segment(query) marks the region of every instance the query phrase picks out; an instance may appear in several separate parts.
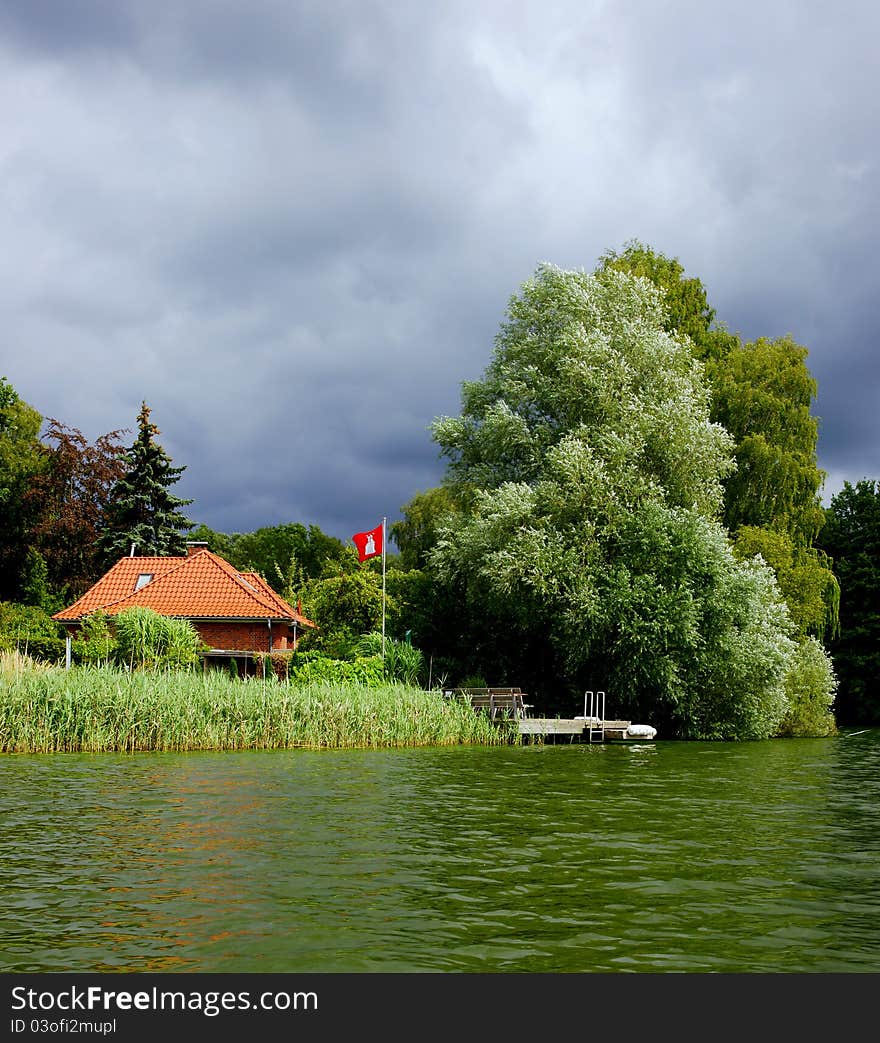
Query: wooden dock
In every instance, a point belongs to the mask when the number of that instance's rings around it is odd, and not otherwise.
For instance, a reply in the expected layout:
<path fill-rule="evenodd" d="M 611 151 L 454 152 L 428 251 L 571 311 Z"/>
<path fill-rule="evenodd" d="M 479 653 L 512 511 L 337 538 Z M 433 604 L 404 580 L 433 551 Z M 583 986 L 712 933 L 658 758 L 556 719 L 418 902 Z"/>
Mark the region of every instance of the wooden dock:
<path fill-rule="evenodd" d="M 569 742 L 585 742 L 596 743 L 626 741 L 652 741 L 657 730 L 647 725 L 634 725 L 629 721 L 605 719 L 605 692 L 585 691 L 584 715 L 568 719 L 531 717 L 529 713 L 533 706 L 525 700 L 529 697 L 517 687 L 500 687 L 470 688 L 466 687 L 443 691 L 444 698 L 461 699 L 470 705 L 475 712 L 488 714 L 494 724 L 514 718 L 520 735 L 554 743 L 558 737 L 568 737 Z"/>
<path fill-rule="evenodd" d="M 567 737 L 569 742 L 650 741 L 653 737 L 630 733 L 631 721 L 576 718 L 572 719 L 546 718 L 523 718 L 517 721 L 520 735 L 531 737 L 540 737 L 545 740 L 556 741 L 558 737 Z"/>

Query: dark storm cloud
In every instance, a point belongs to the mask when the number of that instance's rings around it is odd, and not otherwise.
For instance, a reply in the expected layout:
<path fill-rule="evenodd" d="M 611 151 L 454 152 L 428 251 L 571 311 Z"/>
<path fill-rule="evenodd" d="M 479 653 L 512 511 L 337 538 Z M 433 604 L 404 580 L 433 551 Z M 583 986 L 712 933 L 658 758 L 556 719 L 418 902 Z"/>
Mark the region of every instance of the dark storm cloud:
<path fill-rule="evenodd" d="M 790 334 L 807 347 L 819 385 L 820 459 L 831 487 L 880 472 L 879 374 L 868 327 L 874 319 L 878 134 L 873 52 L 879 23 L 872 4 L 742 3 L 724 13 L 702 3 L 332 3 L 91 0 L 0 2 L 0 234 L 0 301 L 5 329 L 0 370 L 37 409 L 81 428 L 90 436 L 133 424 L 142 398 L 151 405 L 164 447 L 187 469 L 176 491 L 195 500 L 189 515 L 227 532 L 296 519 L 346 539 L 440 480 L 443 466 L 427 429 L 435 416 L 458 411 L 460 382 L 483 371 L 509 297 L 541 261 L 590 270 L 602 252 L 635 237 L 674 257 L 704 281 L 719 318 L 748 338 Z"/>
<path fill-rule="evenodd" d="M 65 0 L 64 4 L 53 0 L 4 0 L 0 5 L 0 33 L 21 49 L 74 55 L 78 52 L 98 50 L 113 50 L 131 45 L 137 40 L 137 24 L 136 11 L 131 5 L 111 0 Z"/>

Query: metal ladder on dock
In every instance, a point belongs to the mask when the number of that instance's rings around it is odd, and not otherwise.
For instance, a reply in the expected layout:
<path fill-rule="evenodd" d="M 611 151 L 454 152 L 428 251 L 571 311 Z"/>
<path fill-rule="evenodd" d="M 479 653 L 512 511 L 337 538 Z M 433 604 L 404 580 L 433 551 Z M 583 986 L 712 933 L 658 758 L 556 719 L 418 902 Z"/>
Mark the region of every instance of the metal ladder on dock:
<path fill-rule="evenodd" d="M 605 742 L 605 691 L 599 691 L 595 692 L 587 690 L 584 696 L 584 716 L 587 721 L 588 738 L 590 743 L 597 742 Z"/>

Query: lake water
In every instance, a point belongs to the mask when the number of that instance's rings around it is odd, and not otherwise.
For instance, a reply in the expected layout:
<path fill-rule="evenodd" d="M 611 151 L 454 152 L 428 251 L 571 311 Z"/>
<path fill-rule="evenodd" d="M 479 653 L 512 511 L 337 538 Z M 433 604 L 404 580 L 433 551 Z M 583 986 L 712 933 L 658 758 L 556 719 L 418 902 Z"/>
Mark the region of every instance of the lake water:
<path fill-rule="evenodd" d="M 734 744 L 668 742 L 583 746 L 186 754 L 3 756 L 0 766 L 0 972 L 407 972 L 864 972 L 880 970 L 880 728 L 824 739 Z"/>

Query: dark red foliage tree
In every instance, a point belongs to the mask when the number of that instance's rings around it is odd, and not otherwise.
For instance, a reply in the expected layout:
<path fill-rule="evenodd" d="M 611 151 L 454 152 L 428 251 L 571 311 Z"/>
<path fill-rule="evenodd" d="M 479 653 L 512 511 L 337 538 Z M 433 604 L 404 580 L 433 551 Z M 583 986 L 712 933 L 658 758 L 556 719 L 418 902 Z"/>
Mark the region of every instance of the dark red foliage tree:
<path fill-rule="evenodd" d="M 42 438 L 46 464 L 32 479 L 25 497 L 29 514 L 32 519 L 29 535 L 31 547 L 41 555 L 47 567 L 49 585 L 54 591 L 77 598 L 98 579 L 102 570 L 97 550 L 99 537 L 104 528 L 105 514 L 110 491 L 123 474 L 124 466 L 120 438 L 128 429 L 114 430 L 99 437 L 91 444 L 80 430 L 48 417 L 48 427 Z"/>

